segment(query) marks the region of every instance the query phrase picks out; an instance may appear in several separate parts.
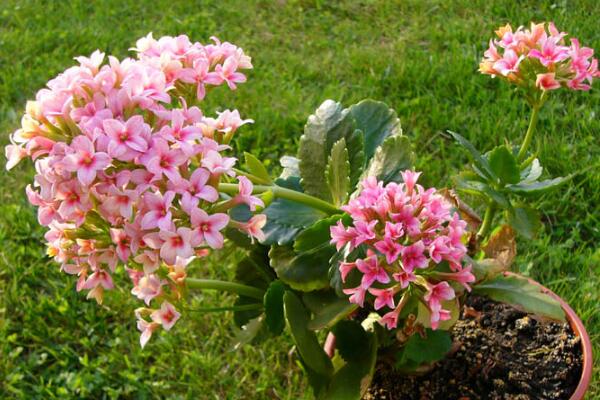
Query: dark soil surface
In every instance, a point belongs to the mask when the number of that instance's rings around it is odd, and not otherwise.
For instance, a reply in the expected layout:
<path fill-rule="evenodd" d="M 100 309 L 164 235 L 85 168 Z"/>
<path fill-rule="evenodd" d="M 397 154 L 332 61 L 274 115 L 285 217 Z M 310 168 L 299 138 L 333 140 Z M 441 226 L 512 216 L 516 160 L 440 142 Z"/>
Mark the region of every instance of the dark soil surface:
<path fill-rule="evenodd" d="M 522 400 L 545 399 L 569 399 L 578 384 L 582 368 L 582 351 L 579 337 L 575 336 L 569 324 L 537 320 L 531 316 L 508 305 L 494 302 L 484 297 L 470 296 L 463 310 L 463 314 L 453 330 L 456 351 L 440 362 L 429 372 L 420 376 L 396 374 L 390 365 L 378 364 L 371 386 L 364 400 L 382 399 L 391 400 L 442 400 L 500 399 Z"/>

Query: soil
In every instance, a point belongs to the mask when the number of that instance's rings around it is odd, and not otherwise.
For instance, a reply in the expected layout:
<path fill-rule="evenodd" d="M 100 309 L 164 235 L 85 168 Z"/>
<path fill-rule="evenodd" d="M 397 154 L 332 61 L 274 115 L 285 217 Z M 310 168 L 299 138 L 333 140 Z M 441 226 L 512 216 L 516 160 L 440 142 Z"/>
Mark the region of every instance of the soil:
<path fill-rule="evenodd" d="M 435 365 L 432 370 L 421 376 L 399 374 L 389 365 L 378 363 L 370 389 L 363 400 L 442 400 L 506 399 L 517 400 L 550 399 L 569 399 L 580 379 L 582 368 L 582 351 L 580 338 L 575 335 L 568 323 L 560 323 L 538 319 L 509 305 L 495 302 L 483 297 L 469 296 L 463 309 L 462 316 L 453 329 L 454 352 Z"/>

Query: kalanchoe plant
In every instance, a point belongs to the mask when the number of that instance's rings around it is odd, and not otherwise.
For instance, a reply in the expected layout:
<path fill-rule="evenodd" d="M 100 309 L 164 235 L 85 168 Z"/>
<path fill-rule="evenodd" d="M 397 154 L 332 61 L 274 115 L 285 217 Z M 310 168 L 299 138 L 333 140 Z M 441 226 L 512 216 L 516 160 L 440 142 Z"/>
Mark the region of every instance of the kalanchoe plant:
<path fill-rule="evenodd" d="M 383 103 L 367 99 L 348 108 L 327 99 L 306 122 L 297 157 L 282 157 L 283 172 L 274 180 L 256 157 L 245 152 L 245 170 L 235 168 L 236 159 L 225 156 L 234 133 L 244 122 L 237 111 L 224 111 L 215 118 L 206 117 L 196 105 L 214 85 L 226 84 L 232 89 L 247 78 L 239 70 L 251 67 L 250 58 L 230 43 L 198 44 L 185 37 L 142 38 L 136 45 L 137 59 L 103 61 L 104 55 L 98 51 L 57 77 L 29 103 L 21 125 L 6 150 L 9 169 L 26 156 L 36 161 L 35 183 L 26 190 L 31 204 L 38 206 L 39 223 L 46 226 L 49 251 L 67 273 L 79 276 L 77 287 L 101 303 L 104 291 L 113 287 L 112 275 L 126 270 L 133 283 L 132 293 L 147 304 L 136 311 L 142 347 L 159 327 L 170 330 L 185 310 L 190 289 L 224 290 L 238 295 L 234 305 L 212 310 L 232 310 L 240 344 L 280 335 L 288 325 L 298 356 L 318 399 L 358 399 L 368 386 L 378 357 L 386 357 L 399 372 L 423 371 L 449 351 L 452 343 L 449 332 L 458 317 L 461 301 L 470 290 L 547 317 L 564 319 L 561 306 L 526 279 L 499 274 L 509 268 L 516 249 L 513 229 L 505 224 L 490 233 L 495 213 L 502 208 L 516 231 L 531 237 L 535 219 L 531 207 L 515 202 L 515 198 L 544 191 L 566 182 L 567 178 L 539 181 L 542 171 L 537 158 L 527 155 L 539 109 L 548 91 L 561 85 L 584 90 L 598 72 L 590 51 L 572 40 L 570 48 L 552 25 L 534 25 L 531 31 L 500 29 L 500 41 L 492 42 L 481 69 L 520 85 L 533 107 L 532 122 L 521 147 L 500 146 L 483 155 L 459 134 L 451 133 L 474 157 L 473 169 L 458 176 L 458 188 L 483 197 L 487 206 L 483 221 L 451 190 L 421 187 L 409 138 L 403 135 L 395 112 Z M 186 266 L 223 246 L 226 240 L 247 252 L 236 267 L 235 282 L 190 278 Z M 318 332 L 329 333 L 338 343 L 326 353 Z"/>

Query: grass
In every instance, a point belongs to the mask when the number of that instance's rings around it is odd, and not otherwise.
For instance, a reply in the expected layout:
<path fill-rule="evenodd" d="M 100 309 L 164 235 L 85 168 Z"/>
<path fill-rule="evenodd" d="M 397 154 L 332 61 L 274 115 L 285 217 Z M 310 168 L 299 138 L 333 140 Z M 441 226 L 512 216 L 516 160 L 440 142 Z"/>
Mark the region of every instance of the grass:
<path fill-rule="evenodd" d="M 413 140 L 427 184 L 448 185 L 450 174 L 466 162 L 468 156 L 442 134 L 448 129 L 463 133 L 482 150 L 502 142 L 504 136 L 517 140 L 526 130 L 528 111 L 506 85 L 475 73 L 478 61 L 493 30 L 499 24 L 551 20 L 589 46 L 600 50 L 600 34 L 597 28 L 600 5 L 597 1 L 511 2 L 493 0 L 403 1 L 370 0 L 341 2 L 306 1 L 178 1 L 174 0 L 64 1 L 3 0 L 0 6 L 0 111 L 1 145 L 7 143 L 8 133 L 16 128 L 25 103 L 48 79 L 73 63 L 72 57 L 99 49 L 123 58 L 136 39 L 152 31 L 156 35 L 185 33 L 196 40 L 207 41 L 212 34 L 242 46 L 253 58 L 255 69 L 238 92 L 216 91 L 204 111 L 235 107 L 257 123 L 243 129 L 236 142 L 238 149 L 251 149 L 273 167 L 282 154 L 294 153 L 307 116 L 327 97 L 350 104 L 368 96 L 386 102 L 399 113 L 405 133 Z M 24 188 L 32 177 L 31 165 L 0 176 L 0 397 L 13 398 L 253 398 L 311 398 L 293 358 L 288 357 L 289 341 L 285 336 L 260 346 L 231 351 L 232 327 L 230 314 L 187 315 L 170 334 L 155 337 L 144 351 L 140 351 L 132 310 L 139 305 L 125 289 L 116 290 L 100 308 L 75 292 L 73 280 L 58 271 L 58 266 L 44 257 L 43 230 L 36 223 L 35 212 L 25 201 Z M 542 112 L 536 141 L 548 177 L 583 169 L 570 186 L 537 201 L 544 211 L 545 230 L 535 241 L 519 243 L 518 268 L 536 278 L 564 297 L 577 310 L 592 336 L 597 362 L 600 349 L 600 230 L 599 120 L 600 87 L 588 93 L 562 93 L 552 98 Z M 197 275 L 231 276 L 229 255 L 198 268 Z M 206 307 L 230 304 L 231 298 L 208 293 L 199 295 L 196 301 Z M 600 398 L 597 371 L 589 398 Z"/>

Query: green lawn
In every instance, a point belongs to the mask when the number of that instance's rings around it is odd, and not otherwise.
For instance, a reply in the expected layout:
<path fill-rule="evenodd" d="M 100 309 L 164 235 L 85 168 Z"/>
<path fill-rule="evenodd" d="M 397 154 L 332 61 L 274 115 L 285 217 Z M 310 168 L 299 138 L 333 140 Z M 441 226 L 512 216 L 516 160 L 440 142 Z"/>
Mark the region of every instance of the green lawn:
<path fill-rule="evenodd" d="M 236 92 L 217 90 L 206 105 L 206 111 L 235 107 L 257 123 L 241 130 L 236 143 L 238 150 L 252 149 L 275 167 L 281 155 L 294 152 L 307 116 L 325 99 L 332 98 L 350 104 L 366 97 L 383 100 L 398 111 L 405 132 L 413 141 L 426 183 L 441 187 L 449 184 L 449 176 L 467 161 L 466 154 L 442 134 L 447 128 L 462 133 L 483 150 L 500 143 L 504 135 L 514 139 L 525 133 L 528 111 L 507 85 L 476 73 L 478 61 L 493 30 L 500 24 L 550 20 L 600 52 L 600 1 L 513 2 L 485 0 L 435 1 L 409 1 L 371 0 L 342 2 L 310 1 L 180 1 L 176 0 L 64 1 L 2 0 L 0 10 L 0 145 L 7 144 L 8 134 L 17 127 L 26 100 L 50 78 L 73 63 L 72 57 L 99 49 L 124 58 L 136 39 L 152 31 L 155 35 L 187 33 L 192 39 L 206 42 L 212 34 L 241 46 L 253 57 L 255 69 L 249 73 L 249 81 Z M 139 305 L 123 284 L 100 308 L 75 292 L 74 281 L 44 256 L 43 229 L 37 225 L 34 209 L 27 204 L 23 188 L 32 178 L 32 167 L 26 163 L 0 177 L 0 398 L 131 398 L 284 399 L 310 398 L 310 391 L 289 351 L 289 337 L 284 336 L 263 345 L 232 352 L 233 325 L 229 314 L 186 315 L 170 334 L 158 335 L 141 351 L 132 310 Z M 534 242 L 519 242 L 518 268 L 555 290 L 577 310 L 592 336 L 598 361 L 600 352 L 600 209 L 600 85 L 588 93 L 560 93 L 543 110 L 536 140 L 549 177 L 591 167 L 576 177 L 572 185 L 538 200 L 544 211 L 545 230 Z M 230 256 L 196 267 L 197 275 L 232 276 Z M 232 298 L 206 293 L 196 299 L 203 306 L 228 305 Z M 600 398 L 600 383 L 594 383 L 590 399 Z"/>

